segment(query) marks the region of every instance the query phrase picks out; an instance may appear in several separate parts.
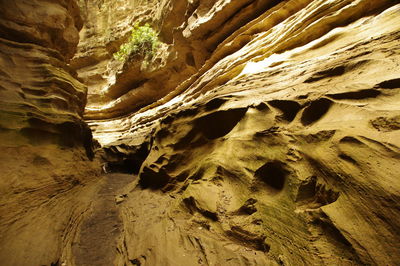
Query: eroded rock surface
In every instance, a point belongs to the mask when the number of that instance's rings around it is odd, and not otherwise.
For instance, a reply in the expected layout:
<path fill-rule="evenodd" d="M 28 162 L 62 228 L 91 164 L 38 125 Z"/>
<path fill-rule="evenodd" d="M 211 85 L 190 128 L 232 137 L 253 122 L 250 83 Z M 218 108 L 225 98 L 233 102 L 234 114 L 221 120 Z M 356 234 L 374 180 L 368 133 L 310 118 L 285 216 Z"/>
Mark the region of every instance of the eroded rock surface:
<path fill-rule="evenodd" d="M 1 9 L 0 32 L 1 157 L 0 248 L 0 265 L 396 265 L 400 259 L 399 165 L 400 151 L 399 117 L 400 5 L 398 1 L 339 1 L 305 0 L 270 1 L 257 0 L 157 1 L 29 1 L 20 0 L 10 4 L 15 11 Z M 148 22 L 159 32 L 162 45 L 152 61 L 144 64 L 140 58 L 123 63 L 112 60 L 112 55 L 127 37 L 132 26 L 137 21 Z M 89 93 L 85 116 L 102 149 L 93 159 L 90 131 L 82 120 L 87 85 Z M 113 174 L 100 177 L 99 155 L 107 162 L 102 165 L 103 171 L 121 171 L 130 175 Z M 82 15 L 83 26 L 78 47 L 78 31 L 81 26 L 78 9 Z"/>
<path fill-rule="evenodd" d="M 71 247 L 83 214 L 87 210 L 98 185 L 94 184 L 100 172 L 100 164 L 93 159 L 92 134 L 82 117 L 86 99 L 86 86 L 77 80 L 74 71 L 66 64 L 75 52 L 78 41 L 78 32 L 82 25 L 79 15 L 79 9 L 74 1 L 0 1 L 0 192 L 0 265 L 61 265 L 63 261 L 71 259 Z"/>
<path fill-rule="evenodd" d="M 400 189 L 398 175 L 400 149 L 398 123 L 400 40 L 399 4 L 392 1 L 284 1 L 273 3 L 266 9 L 250 9 L 265 2 L 207 1 L 198 5 L 182 28 L 183 37 L 201 40 L 211 52 L 195 74 L 185 80 L 171 93 L 162 99 L 124 118 L 90 122 L 95 136 L 104 146 L 117 148 L 123 144 L 133 147 L 150 142 L 149 154 L 141 168 L 138 181 L 127 194 L 129 198 L 122 203 L 125 231 L 121 245 L 120 263 L 139 265 L 212 265 L 216 264 L 231 265 L 392 265 L 399 261 L 398 200 Z M 244 14 L 251 14 L 237 28 L 227 28 Z M 228 34 L 215 38 L 209 37 L 225 28 Z M 210 32 L 205 25 L 219 25 Z"/>
<path fill-rule="evenodd" d="M 175 32 L 176 28 L 182 24 L 185 19 L 185 13 L 191 4 L 185 1 L 140 1 L 136 0 L 126 1 L 79 1 L 85 22 L 81 35 L 81 39 L 77 53 L 71 63 L 78 73 L 80 78 L 87 84 L 89 89 L 88 102 L 85 115 L 87 119 L 96 119 L 111 118 L 128 114 L 141 108 L 168 94 L 173 89 L 184 79 L 195 73 L 196 69 L 196 63 L 192 51 L 196 51 L 201 61 L 198 65 L 202 64 L 207 53 L 202 49 L 193 49 L 190 44 Z M 150 62 L 143 62 L 137 57 L 129 62 L 120 62 L 112 58 L 113 54 L 118 50 L 120 45 L 127 40 L 133 25 L 138 22 L 151 22 L 151 26 L 160 34 L 160 46 Z"/>
<path fill-rule="evenodd" d="M 107 119 L 127 115 L 158 100 L 174 90 L 186 79 L 197 73 L 219 44 L 238 29 L 264 12 L 277 5 L 279 1 L 173 1 L 169 0 L 157 1 L 108 1 L 80 1 L 84 19 L 84 28 L 81 32 L 81 39 L 78 51 L 71 64 L 88 86 L 89 90 L 88 103 L 85 114 L 86 119 Z M 131 62 L 119 62 L 113 59 L 112 54 L 118 50 L 119 45 L 127 39 L 132 26 L 136 22 L 149 22 L 159 33 L 161 44 L 157 52 L 149 62 L 143 62 L 136 58 Z"/>

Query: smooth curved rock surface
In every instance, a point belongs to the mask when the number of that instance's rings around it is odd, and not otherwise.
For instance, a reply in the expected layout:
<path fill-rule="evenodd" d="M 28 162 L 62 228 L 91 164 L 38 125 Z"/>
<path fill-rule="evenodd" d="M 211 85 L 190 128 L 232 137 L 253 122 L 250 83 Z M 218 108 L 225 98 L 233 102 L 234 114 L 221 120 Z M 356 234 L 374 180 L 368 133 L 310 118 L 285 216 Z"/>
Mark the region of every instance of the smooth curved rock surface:
<path fill-rule="evenodd" d="M 73 261 L 70 250 L 76 237 L 83 214 L 90 210 L 90 203 L 98 188 L 98 177 L 100 173 L 100 165 L 94 157 L 91 131 L 81 117 L 86 103 L 86 86 L 76 79 L 76 73 L 66 64 L 75 52 L 81 23 L 77 6 L 74 1 L 20 1 L 0 1 L 0 189 L 0 265 L 62 265 L 63 261 Z"/>
<path fill-rule="evenodd" d="M 179 1 L 165 0 L 160 2 L 149 1 L 145 4 L 132 1 L 125 2 L 105 1 L 100 4 L 88 2 L 81 5 L 81 9 L 84 14 L 84 29 L 81 33 L 81 39 L 78 51 L 71 64 L 88 86 L 89 90 L 88 104 L 85 114 L 86 119 L 109 119 L 127 115 L 140 109 L 160 99 L 175 89 L 183 81 L 196 73 L 198 69 L 202 67 L 218 45 L 238 29 L 270 8 L 276 6 L 279 1 L 200 1 Z M 126 39 L 135 22 L 151 21 L 152 26 L 158 31 L 162 44 L 155 56 L 150 62 L 143 62 L 137 57 L 134 62 L 122 63 L 112 58 L 112 54 L 117 51 L 120 44 Z"/>
<path fill-rule="evenodd" d="M 122 203 L 125 232 L 121 241 L 120 263 L 183 265 L 211 264 L 240 265 L 394 265 L 399 259 L 398 202 L 400 187 L 397 178 L 400 149 L 398 123 L 400 40 L 399 5 L 392 1 L 282 1 L 238 29 L 219 44 L 198 72 L 162 99 L 127 117 L 102 121 L 89 121 L 95 136 L 104 147 L 138 146 L 152 135 L 150 151 L 139 172 L 139 179 L 127 192 L 127 200 Z M 209 19 L 209 13 L 223 3 L 229 6 L 229 1 L 215 1 L 204 10 L 204 23 Z M 195 36 L 195 23 L 203 20 L 198 17 L 186 30 L 186 36 Z M 193 35 L 188 34 L 188 29 L 193 29 Z"/>
<path fill-rule="evenodd" d="M 398 1 L 246 0 L 164 1 L 78 1 L 84 24 L 76 54 L 77 34 L 81 24 L 74 1 L 18 1 L 12 3 L 16 11 L 5 10 L 0 20 L 0 112 L 0 170 L 0 265 L 350 265 L 396 265 L 400 259 L 399 167 L 400 163 L 400 78 L 398 69 L 400 62 L 400 5 Z M 144 64 L 139 58 L 127 65 L 112 60 L 112 54 L 125 39 L 134 21 L 148 21 L 159 31 L 163 45 L 152 63 Z M 91 143 L 91 135 L 82 119 L 86 92 L 86 85 L 90 91 L 85 116 L 101 148 Z M 129 173 L 100 175 L 101 168 L 104 173 L 115 171 Z M 91 154 L 93 146 L 97 147 L 96 154 Z"/>

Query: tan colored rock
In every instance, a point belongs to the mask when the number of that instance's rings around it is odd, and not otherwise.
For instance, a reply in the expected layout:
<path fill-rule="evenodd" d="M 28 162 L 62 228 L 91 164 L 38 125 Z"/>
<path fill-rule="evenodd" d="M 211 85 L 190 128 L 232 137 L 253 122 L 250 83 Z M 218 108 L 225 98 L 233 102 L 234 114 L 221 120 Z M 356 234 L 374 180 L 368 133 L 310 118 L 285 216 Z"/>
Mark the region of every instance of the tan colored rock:
<path fill-rule="evenodd" d="M 183 81 L 195 73 L 204 63 L 218 44 L 236 30 L 276 3 L 272 1 L 246 1 L 238 3 L 231 1 L 204 2 L 178 1 L 164 0 L 157 6 L 151 1 L 145 4 L 140 4 L 134 1 L 118 4 L 108 1 L 103 2 L 101 9 L 95 2 L 82 5 L 82 9 L 85 15 L 85 26 L 81 34 L 80 49 L 71 64 L 78 71 L 79 75 L 89 87 L 88 105 L 85 114 L 86 119 L 104 119 L 122 116 L 137 111 L 143 107 L 152 103 L 165 96 L 173 90 Z M 131 62 L 121 63 L 112 58 L 112 54 L 118 50 L 118 46 L 127 38 L 129 31 L 135 23 L 148 20 L 159 33 L 160 39 L 163 43 L 158 52 L 150 62 L 143 62 L 140 57 Z M 142 7 L 138 9 L 131 9 L 138 4 Z M 214 30 L 221 25 L 221 30 Z M 100 23 L 99 18 L 104 19 Z M 240 14 L 233 17 L 235 13 Z"/>
<path fill-rule="evenodd" d="M 72 76 L 72 70 L 62 61 L 62 57 L 55 51 L 32 44 L 17 43 L 0 38 L 2 66 L 0 86 L 1 104 L 1 127 L 5 130 L 1 133 L 3 141 L 1 145 L 12 146 L 19 146 L 26 143 L 41 144 L 53 144 L 65 146 L 86 146 L 87 150 L 91 153 L 91 133 L 87 126 L 82 120 L 82 115 L 86 100 L 86 87 Z"/>
<path fill-rule="evenodd" d="M 65 262 L 70 265 L 73 260 L 72 247 L 76 241 L 83 216 L 90 212 L 90 205 L 99 188 L 99 164 L 89 160 L 83 149 L 64 149 L 56 145 L 46 145 L 42 144 L 38 146 L 27 145 L 16 147 L 0 147 L 0 166 L 2 170 L 0 177 L 0 214 L 2 218 L 0 222 L 0 260 L 2 265 L 48 265 Z"/>
<path fill-rule="evenodd" d="M 255 1 L 109 1 L 79 1 L 85 24 L 78 49 L 70 64 L 90 90 L 86 114 L 95 137 L 103 147 L 104 171 L 123 171 L 139 175 L 110 174 L 98 180 L 99 163 L 88 159 L 83 146 L 90 150 L 89 136 L 81 119 L 84 105 L 85 86 L 76 79 L 59 52 L 65 47 L 51 47 L 52 38 L 42 38 L 40 42 L 21 43 L 14 39 L 1 38 L 1 99 L 2 103 L 0 177 L 0 263 L 7 265 L 351 265 L 394 265 L 400 260 L 398 199 L 400 194 L 400 184 L 397 177 L 400 151 L 399 119 L 400 5 L 395 1 L 325 1 L 319 0 Z M 146 64 L 139 60 L 123 64 L 110 59 L 136 21 L 150 21 L 164 43 L 153 61 Z M 76 17 L 74 9 L 62 2 L 33 1 L 49 13 L 55 5 L 66 12 L 62 17 Z M 1 25 L 11 25 L 12 16 L 8 15 Z M 18 28 L 12 29 L 22 35 L 33 36 Z M 65 31 L 72 24 L 66 18 Z M 69 42 L 66 54 L 74 50 Z"/>
<path fill-rule="evenodd" d="M 0 35 L 11 41 L 26 43 L 33 43 L 45 47 L 57 50 L 67 59 L 71 58 L 75 53 L 78 42 L 78 32 L 82 25 L 78 7 L 75 1 L 71 0 L 59 0 L 52 2 L 38 0 L 28 1 L 14 1 L 2 0 L 0 3 L 1 8 L 0 15 Z"/>
<path fill-rule="evenodd" d="M 74 53 L 78 42 L 78 29 L 82 26 L 75 1 L 0 1 L 0 176 L 0 265 L 60 265 L 67 260 L 70 266 L 72 245 L 76 238 L 82 215 L 87 212 L 98 187 L 98 177 L 100 173 L 100 166 L 97 160 L 93 160 L 92 137 L 90 130 L 82 118 L 84 107 L 86 103 L 86 86 L 76 79 L 76 73 L 66 64 Z"/>
<path fill-rule="evenodd" d="M 151 21 L 152 27 L 161 32 L 162 22 L 165 16 L 170 16 L 170 19 L 176 19 L 176 10 L 183 17 L 187 5 L 176 4 L 170 5 L 170 1 L 153 1 L 144 1 L 104 1 L 100 3 L 81 1 L 81 9 L 85 23 L 81 35 L 81 39 L 77 53 L 70 64 L 77 70 L 80 78 L 88 85 L 89 91 L 86 115 L 87 119 L 114 117 L 126 114 L 142 107 L 165 95 L 182 80 L 175 77 L 178 70 L 183 76 L 185 71 L 187 76 L 193 74 L 193 70 L 182 67 L 182 59 L 177 59 L 176 50 L 171 51 L 171 37 L 172 28 L 181 25 L 169 20 L 165 25 L 168 35 L 160 33 L 162 43 L 160 49 L 150 62 L 142 62 L 142 58 L 135 58 L 133 63 L 121 63 L 114 59 L 113 55 L 122 43 L 126 41 L 134 24 L 138 22 Z"/>
<path fill-rule="evenodd" d="M 400 54 L 399 5 L 393 2 L 346 1 L 285 1 L 266 11 L 221 43 L 201 69 L 168 96 L 128 117 L 105 121 L 91 121 L 95 136 L 107 147 L 138 146 L 151 135 L 153 141 L 139 174 L 138 185 L 132 184 L 122 207 L 125 230 L 118 262 L 182 265 L 202 264 L 251 265 L 393 265 L 399 261 L 399 216 L 397 212 L 400 187 L 397 177 L 400 147 L 398 125 L 399 80 L 398 69 Z M 220 2 L 204 10 L 204 19 L 209 17 Z"/>

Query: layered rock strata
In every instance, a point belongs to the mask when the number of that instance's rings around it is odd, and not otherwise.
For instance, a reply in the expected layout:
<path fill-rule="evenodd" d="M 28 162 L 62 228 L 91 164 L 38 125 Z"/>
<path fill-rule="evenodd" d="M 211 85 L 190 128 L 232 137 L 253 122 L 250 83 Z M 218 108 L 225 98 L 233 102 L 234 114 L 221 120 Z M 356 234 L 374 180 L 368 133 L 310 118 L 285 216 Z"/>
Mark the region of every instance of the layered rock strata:
<path fill-rule="evenodd" d="M 0 132 L 1 136 L 0 265 L 357 265 L 395 265 L 400 259 L 399 205 L 400 185 L 398 175 L 400 152 L 399 67 L 400 61 L 400 4 L 396 1 L 325 1 L 319 0 L 255 1 L 173 1 L 107 1 L 6 1 L 1 2 L 0 31 Z M 111 58 L 136 21 L 150 23 L 159 33 L 162 44 L 151 62 L 144 63 L 141 58 L 121 63 Z M 88 105 L 85 113 L 95 137 L 103 147 L 104 171 L 123 171 L 134 175 L 110 174 L 98 180 L 100 166 L 92 151 L 91 133 L 82 119 L 87 85 L 89 89 Z M 82 26 L 79 9 L 84 23 L 78 48 L 78 31 Z"/>
<path fill-rule="evenodd" d="M 82 25 L 78 7 L 74 1 L 65 0 L 53 1 L 5 1 L 0 1 L 0 192 L 0 265 L 59 265 L 70 256 L 71 246 L 83 213 L 89 209 L 90 196 L 97 190 L 96 186 L 89 187 L 85 186 L 99 174 L 100 166 L 93 159 L 92 136 L 87 124 L 81 119 L 86 101 L 86 86 L 76 79 L 76 74 L 67 64 L 75 53 L 79 38 L 78 32 Z"/>
<path fill-rule="evenodd" d="M 89 119 L 110 118 L 128 114 L 160 98 L 168 93 L 180 83 L 182 76 L 187 77 L 194 73 L 195 67 L 192 54 L 188 56 L 192 64 L 189 68 L 185 62 L 185 55 L 189 49 L 188 45 L 174 43 L 173 28 L 179 26 L 183 21 L 187 3 L 183 2 L 157 1 L 133 1 L 81 1 L 81 9 L 85 22 L 81 35 L 81 39 L 77 53 L 71 63 L 72 67 L 77 70 L 79 76 L 88 86 L 88 103 L 85 116 Z M 142 62 L 140 57 L 128 62 L 120 62 L 112 58 L 113 54 L 118 50 L 120 45 L 127 40 L 133 25 L 139 23 L 151 22 L 151 26 L 160 34 L 160 46 L 150 62 Z"/>
<path fill-rule="evenodd" d="M 400 188 L 397 176 L 399 165 L 399 87 L 400 37 L 399 4 L 393 1 L 282 1 L 259 13 L 227 35 L 212 39 L 209 31 L 195 30 L 202 25 L 220 25 L 219 30 L 244 14 L 252 14 L 249 3 L 237 13 L 228 13 L 235 4 L 228 1 L 208 1 L 206 6 L 199 5 L 181 28 L 184 38 L 198 37 L 212 51 L 194 75 L 184 81 L 169 95 L 127 117 L 90 123 L 96 137 L 104 146 L 128 152 L 145 143 L 150 143 L 147 156 L 139 172 L 139 180 L 126 190 L 127 197 L 122 204 L 124 229 L 121 241 L 119 263 L 138 265 L 205 265 L 210 264 L 239 265 L 392 265 L 399 261 L 398 202 Z"/>
<path fill-rule="evenodd" d="M 123 116 L 136 111 L 168 94 L 187 78 L 196 73 L 220 43 L 236 30 L 267 10 L 277 5 L 279 1 L 216 1 L 175 1 L 165 0 L 160 2 L 156 1 L 123 1 L 81 2 L 81 9 L 85 18 L 84 28 L 81 33 L 81 40 L 78 51 L 71 64 L 88 86 L 89 90 L 88 104 L 85 115 L 87 119 L 105 119 Z M 119 62 L 113 59 L 113 53 L 117 51 L 120 44 L 126 40 L 133 25 L 138 22 L 143 23 L 148 22 L 158 31 L 161 44 L 157 52 L 149 62 L 141 62 L 138 57 L 131 62 Z"/>

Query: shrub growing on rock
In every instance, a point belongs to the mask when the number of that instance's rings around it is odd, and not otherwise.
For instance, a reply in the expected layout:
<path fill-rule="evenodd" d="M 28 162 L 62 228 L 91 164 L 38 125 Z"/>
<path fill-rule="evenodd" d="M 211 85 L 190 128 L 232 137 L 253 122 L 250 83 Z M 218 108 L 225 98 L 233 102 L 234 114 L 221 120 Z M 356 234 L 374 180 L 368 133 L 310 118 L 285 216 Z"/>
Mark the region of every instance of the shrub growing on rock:
<path fill-rule="evenodd" d="M 131 35 L 128 41 L 120 46 L 120 50 L 114 54 L 114 58 L 121 61 L 125 61 L 127 59 L 132 56 L 138 55 L 143 56 L 145 60 L 150 60 L 153 56 L 160 44 L 157 32 L 147 23 L 141 27 L 137 22 L 131 31 Z"/>

